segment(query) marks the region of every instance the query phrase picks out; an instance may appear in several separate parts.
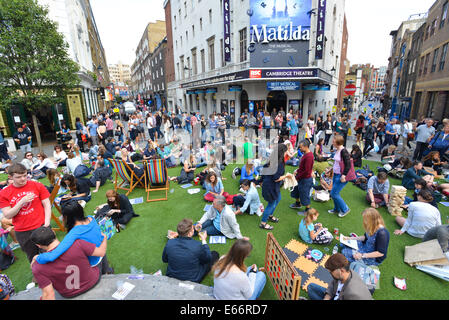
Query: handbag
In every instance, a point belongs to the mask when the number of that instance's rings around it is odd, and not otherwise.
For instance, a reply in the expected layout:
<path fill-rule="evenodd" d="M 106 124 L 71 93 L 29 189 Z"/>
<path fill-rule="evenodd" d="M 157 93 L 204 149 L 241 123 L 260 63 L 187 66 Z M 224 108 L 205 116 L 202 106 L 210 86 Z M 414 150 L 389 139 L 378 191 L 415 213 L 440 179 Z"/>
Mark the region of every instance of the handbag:
<path fill-rule="evenodd" d="M 82 140 L 85 144 L 87 142 L 87 138 L 85 134 L 82 134 L 81 137 Z"/>
<path fill-rule="evenodd" d="M 407 138 L 410 140 L 414 140 L 415 138 L 415 133 L 412 132 L 407 134 Z"/>
<path fill-rule="evenodd" d="M 290 192 L 292 192 L 294 188 L 298 185 L 298 183 L 295 177 L 291 176 L 287 176 L 284 180 L 284 185 L 283 183 L 284 189 L 289 189 Z"/>
<path fill-rule="evenodd" d="M 315 191 L 313 198 L 314 201 L 321 202 L 326 202 L 330 200 L 330 195 L 328 191 L 326 190 L 322 190 L 318 191 Z"/>
<path fill-rule="evenodd" d="M 357 179 L 355 172 L 353 159 L 350 160 L 351 164 L 351 167 L 349 171 L 346 176 L 346 181 L 353 181 Z M 339 163 L 341 170 L 341 172 L 344 172 L 345 168 L 344 161 L 341 160 Z"/>

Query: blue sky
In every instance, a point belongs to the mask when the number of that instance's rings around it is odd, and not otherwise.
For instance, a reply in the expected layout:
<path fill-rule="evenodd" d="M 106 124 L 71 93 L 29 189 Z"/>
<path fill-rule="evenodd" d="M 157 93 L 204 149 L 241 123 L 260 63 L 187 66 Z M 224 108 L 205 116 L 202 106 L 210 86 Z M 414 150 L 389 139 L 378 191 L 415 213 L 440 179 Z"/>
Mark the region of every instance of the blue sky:
<path fill-rule="evenodd" d="M 346 0 L 346 10 L 349 32 L 348 58 L 351 64 L 360 63 L 371 63 L 377 66 L 387 65 L 391 42 L 390 32 L 398 28 L 403 20 L 407 20 L 411 14 L 427 12 L 435 0 Z M 90 0 L 103 45 L 109 65 L 120 61 L 131 65 L 135 57 L 135 50 L 147 24 L 156 20 L 165 20 L 165 15 L 163 7 L 163 0 Z M 210 2 L 219 0 L 206 0 Z"/>

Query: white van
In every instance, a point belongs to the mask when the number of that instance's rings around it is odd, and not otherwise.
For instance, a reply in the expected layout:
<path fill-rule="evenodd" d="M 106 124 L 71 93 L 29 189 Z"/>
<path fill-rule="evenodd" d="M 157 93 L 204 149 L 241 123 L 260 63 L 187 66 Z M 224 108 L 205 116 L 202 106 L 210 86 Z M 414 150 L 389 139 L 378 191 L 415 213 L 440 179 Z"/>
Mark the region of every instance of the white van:
<path fill-rule="evenodd" d="M 136 109 L 135 105 L 131 102 L 125 102 L 123 105 L 123 109 L 126 115 L 127 114 L 131 114 L 135 112 L 136 112 L 137 109 Z"/>

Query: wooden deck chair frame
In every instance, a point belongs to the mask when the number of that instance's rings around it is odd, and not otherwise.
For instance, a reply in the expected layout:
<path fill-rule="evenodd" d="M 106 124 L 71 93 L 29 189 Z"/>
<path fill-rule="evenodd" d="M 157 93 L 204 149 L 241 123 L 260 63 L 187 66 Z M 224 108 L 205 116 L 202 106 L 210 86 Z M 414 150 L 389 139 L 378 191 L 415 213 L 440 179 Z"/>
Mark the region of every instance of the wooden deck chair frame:
<path fill-rule="evenodd" d="M 139 185 L 145 188 L 144 180 L 145 174 L 139 178 L 137 176 L 127 163 L 122 160 L 118 159 L 108 159 L 113 165 L 116 171 L 116 175 L 114 185 L 115 191 L 119 189 L 127 191 L 126 196 L 127 196 L 132 192 L 135 187 Z M 126 181 L 129 185 L 129 188 L 121 187 Z M 118 183 L 118 179 L 119 175 L 122 181 L 119 185 Z"/>
<path fill-rule="evenodd" d="M 56 205 L 55 200 L 57 196 L 60 189 L 60 185 L 61 179 L 57 179 L 55 183 L 55 185 L 51 193 L 49 198 L 51 206 L 51 208 L 55 207 L 62 216 L 62 214 L 61 208 L 57 203 Z M 58 226 L 58 228 L 51 228 L 55 231 L 66 231 L 65 227 L 63 225 L 59 219 L 54 215 L 53 210 L 51 213 L 51 218 Z"/>
<path fill-rule="evenodd" d="M 168 200 L 168 194 L 169 184 L 168 173 L 165 160 L 163 159 L 153 159 L 144 161 L 145 173 L 145 189 L 147 193 L 147 202 L 164 201 Z M 153 176 L 154 172 L 153 167 L 150 165 L 155 162 L 159 163 L 157 164 L 158 168 L 163 171 L 163 175 L 165 180 L 165 184 L 161 185 L 154 185 L 155 176 Z M 165 197 L 160 198 L 156 199 L 150 199 L 150 192 L 154 192 L 157 191 L 161 192 L 165 191 Z"/>

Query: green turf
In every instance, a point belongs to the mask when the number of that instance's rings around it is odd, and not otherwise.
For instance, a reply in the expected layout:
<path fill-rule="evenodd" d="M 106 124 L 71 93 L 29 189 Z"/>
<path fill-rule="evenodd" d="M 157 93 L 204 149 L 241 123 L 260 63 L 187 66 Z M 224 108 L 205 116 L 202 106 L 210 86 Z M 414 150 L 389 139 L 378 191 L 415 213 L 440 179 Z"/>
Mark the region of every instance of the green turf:
<path fill-rule="evenodd" d="M 129 273 L 132 265 L 148 274 L 161 269 L 165 275 L 166 266 L 161 259 L 163 249 L 167 240 L 166 235 L 168 229 L 176 230 L 177 223 L 184 218 L 190 218 L 197 221 L 202 217 L 205 202 L 202 198 L 204 192 L 192 195 L 175 183 L 171 183 L 170 188 L 174 192 L 168 194 L 169 200 L 135 205 L 135 212 L 141 216 L 131 220 L 126 229 L 114 236 L 108 243 L 107 256 L 116 273 Z M 374 298 L 381 300 L 449 299 L 448 283 L 413 268 L 403 262 L 404 246 L 417 244 L 421 241 L 408 235 L 396 236 L 393 233 L 398 227 L 385 208 L 380 210 L 391 236 L 387 259 L 381 265 L 380 289 L 375 291 Z M 366 206 L 364 192 L 349 183 L 342 192 L 343 197 L 351 209 L 351 213 L 342 219 L 326 212 L 334 206 L 332 201 L 323 204 L 313 202 L 312 204 L 321 214 L 318 221 L 331 230 L 336 227 L 346 235 L 352 232 L 364 234 L 361 213 Z M 282 199 L 275 213 L 280 219 L 273 232 L 280 245 L 284 246 L 292 239 L 298 239 L 298 226 L 301 218 L 296 211 L 288 207 L 293 201 L 287 191 L 282 190 Z M 267 232 L 258 228 L 260 217 L 246 215 L 237 217 L 243 236 L 249 236 L 254 248 L 250 256 L 246 261 L 247 265 L 256 264 L 263 267 Z M 28 261 L 19 248 L 15 252 L 19 259 L 5 272 L 10 277 L 18 290 L 24 290 L 26 285 L 31 281 L 32 277 Z M 86 214 L 91 214 L 96 206 L 106 201 L 105 192 L 114 186 L 111 182 L 107 182 L 85 207 Z M 231 178 L 232 166 L 228 166 L 223 173 L 227 179 L 224 183 L 226 192 L 233 194 L 238 193 L 238 181 Z M 260 299 L 277 299 L 271 284 L 268 280 Z M 393 286 L 393 276 L 407 279 L 407 291 L 401 291 Z M 233 242 L 229 239 L 225 245 L 210 245 L 211 249 L 225 255 Z M 147 197 L 143 189 L 136 189 L 129 198 Z M 449 209 L 440 205 L 442 220 L 446 223 Z M 202 284 L 213 286 L 213 277 L 209 274 Z M 169 176 L 179 175 L 180 168 L 169 169 Z M 389 178 L 391 185 L 400 184 L 400 181 Z M 373 170 L 377 163 L 366 161 Z M 295 168 L 288 166 L 288 172 L 293 172 Z M 331 251 L 336 240 L 328 247 Z M 63 234 L 58 232 L 58 237 L 62 240 Z M 306 292 L 301 292 L 301 296 L 307 296 Z M 49 184 L 45 178 L 41 182 Z M 312 246 L 322 250 L 322 246 Z"/>

